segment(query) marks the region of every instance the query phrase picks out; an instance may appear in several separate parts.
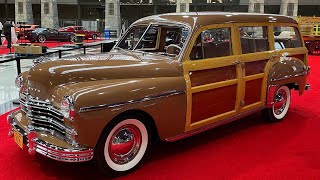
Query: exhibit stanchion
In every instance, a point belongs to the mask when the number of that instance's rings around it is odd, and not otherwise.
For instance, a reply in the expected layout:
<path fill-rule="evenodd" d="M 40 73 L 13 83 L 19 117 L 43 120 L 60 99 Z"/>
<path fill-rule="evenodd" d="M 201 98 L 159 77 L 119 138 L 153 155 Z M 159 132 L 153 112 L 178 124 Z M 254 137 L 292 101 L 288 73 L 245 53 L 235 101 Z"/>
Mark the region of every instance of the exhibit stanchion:
<path fill-rule="evenodd" d="M 20 59 L 21 61 L 20 57 L 17 57 L 16 60 L 17 71 L 18 75 L 21 73 L 21 66 Z"/>
<path fill-rule="evenodd" d="M 58 47 L 60 47 L 60 31 L 58 29 Z"/>
<path fill-rule="evenodd" d="M 89 41 L 88 34 L 88 33 L 87 31 L 86 34 L 87 40 L 86 38 L 88 44 Z"/>

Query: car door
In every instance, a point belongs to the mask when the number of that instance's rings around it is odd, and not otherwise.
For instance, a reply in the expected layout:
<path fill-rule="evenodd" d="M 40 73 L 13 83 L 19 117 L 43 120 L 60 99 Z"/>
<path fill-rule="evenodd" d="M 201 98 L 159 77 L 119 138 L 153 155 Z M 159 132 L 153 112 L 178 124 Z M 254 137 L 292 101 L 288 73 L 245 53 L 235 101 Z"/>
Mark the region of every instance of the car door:
<path fill-rule="evenodd" d="M 265 103 L 266 96 L 267 76 L 266 68 L 268 64 L 269 60 L 273 58 L 274 51 L 271 50 L 272 40 L 269 38 L 272 33 L 271 27 L 269 23 L 242 23 L 235 26 L 239 33 L 238 37 L 239 37 L 238 41 L 241 53 L 240 58 L 242 63 L 243 73 L 243 87 L 241 96 L 240 107 L 240 113 L 253 110 L 264 107 Z"/>
<path fill-rule="evenodd" d="M 85 36 L 87 32 L 86 31 L 83 27 L 78 27 L 77 33 L 80 34 L 84 34 Z"/>
<path fill-rule="evenodd" d="M 187 84 L 187 110 L 186 131 L 192 130 L 209 125 L 236 115 L 239 110 L 242 78 L 242 71 L 241 64 L 234 39 L 237 37 L 234 31 L 234 26 L 231 22 L 230 24 L 214 25 L 203 27 L 197 32 L 188 47 L 183 64 L 184 70 L 184 74 Z"/>
<path fill-rule="evenodd" d="M 54 29 L 48 29 L 47 34 L 48 34 L 47 38 L 49 39 L 47 40 L 57 40 L 58 38 L 58 34 L 56 30 Z"/>

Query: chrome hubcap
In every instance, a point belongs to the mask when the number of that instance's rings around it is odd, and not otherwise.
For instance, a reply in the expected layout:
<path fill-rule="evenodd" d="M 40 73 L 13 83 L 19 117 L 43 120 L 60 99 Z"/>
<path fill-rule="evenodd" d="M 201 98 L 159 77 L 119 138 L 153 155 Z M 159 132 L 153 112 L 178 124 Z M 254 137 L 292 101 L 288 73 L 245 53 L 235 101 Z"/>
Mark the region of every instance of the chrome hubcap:
<path fill-rule="evenodd" d="M 39 36 L 39 40 L 40 42 L 44 42 L 45 41 L 45 37 L 43 36 Z"/>
<path fill-rule="evenodd" d="M 109 154 L 112 161 L 117 164 L 125 164 L 133 160 L 139 151 L 141 146 L 141 139 L 142 139 L 140 131 L 135 125 L 125 125 L 119 128 L 112 136 L 109 143 Z"/>
<path fill-rule="evenodd" d="M 287 100 L 287 95 L 285 91 L 286 90 L 280 89 L 277 93 L 276 95 L 274 107 L 274 112 L 276 115 L 280 115 L 284 110 L 286 106 Z"/>

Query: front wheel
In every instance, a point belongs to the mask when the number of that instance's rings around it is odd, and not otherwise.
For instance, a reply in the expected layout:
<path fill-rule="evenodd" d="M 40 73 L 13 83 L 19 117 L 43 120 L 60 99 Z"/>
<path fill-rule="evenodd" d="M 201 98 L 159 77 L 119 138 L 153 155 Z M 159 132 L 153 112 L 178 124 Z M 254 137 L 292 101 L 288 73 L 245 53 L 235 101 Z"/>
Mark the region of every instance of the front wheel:
<path fill-rule="evenodd" d="M 281 86 L 277 91 L 275 97 L 274 103 L 272 107 L 267 109 L 263 110 L 263 114 L 265 118 L 266 121 L 272 122 L 276 122 L 282 120 L 286 115 L 289 109 L 291 100 L 291 94 L 289 88 L 286 86 Z"/>
<path fill-rule="evenodd" d="M 69 38 L 69 42 L 75 42 L 76 36 L 74 35 L 70 35 Z"/>
<path fill-rule="evenodd" d="M 142 116 L 137 115 L 133 115 L 120 118 L 115 123 L 111 123 L 104 131 L 100 138 L 98 143 L 95 149 L 95 159 L 99 169 L 107 175 L 114 175 L 129 172 L 135 168 L 139 165 L 146 155 L 150 147 L 151 141 L 151 137 L 150 128 Z"/>

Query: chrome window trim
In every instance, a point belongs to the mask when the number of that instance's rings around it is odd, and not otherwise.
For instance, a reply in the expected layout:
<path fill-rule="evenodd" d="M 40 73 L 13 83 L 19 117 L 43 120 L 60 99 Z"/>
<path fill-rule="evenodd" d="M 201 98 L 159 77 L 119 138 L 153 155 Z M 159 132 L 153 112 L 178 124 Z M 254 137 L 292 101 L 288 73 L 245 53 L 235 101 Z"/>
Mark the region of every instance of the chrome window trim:
<path fill-rule="evenodd" d="M 146 30 L 142 36 L 140 37 L 144 37 L 143 36 L 152 25 L 161 25 L 177 27 L 178 26 L 182 26 L 188 29 L 189 31 L 188 35 L 186 38 L 185 42 L 182 47 L 182 49 L 179 54 L 180 55 L 174 56 L 179 59 L 177 60 L 180 62 L 182 62 L 184 56 L 189 42 L 191 39 L 194 33 L 194 29 L 196 28 L 191 27 L 189 24 L 180 22 L 172 21 L 168 21 L 154 21 L 147 24 L 148 23 L 143 24 L 142 22 L 141 24 L 139 23 L 135 24 L 135 23 L 128 27 L 127 31 L 123 34 L 114 46 L 114 47 L 112 50 L 117 47 L 124 38 L 129 32 L 130 29 L 136 26 L 147 26 Z M 156 54 L 156 53 L 140 51 L 141 52 L 148 53 Z M 125 49 L 123 50 L 134 51 L 138 51 L 140 50 L 131 50 Z M 195 27 L 195 23 L 194 21 L 194 25 Z M 140 41 L 136 44 L 138 45 L 138 44 Z M 162 54 L 158 54 L 156 55 L 160 55 Z M 135 48 L 136 47 L 132 48 L 135 49 Z M 164 54 L 163 56 L 165 56 Z M 166 57 L 168 57 L 167 55 Z"/>

